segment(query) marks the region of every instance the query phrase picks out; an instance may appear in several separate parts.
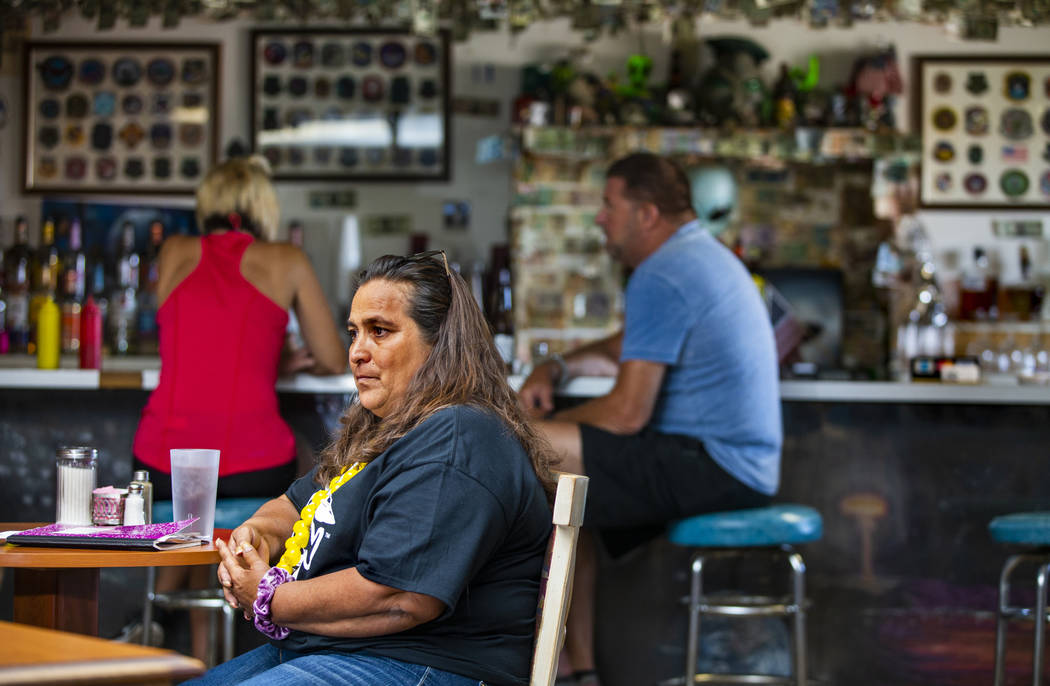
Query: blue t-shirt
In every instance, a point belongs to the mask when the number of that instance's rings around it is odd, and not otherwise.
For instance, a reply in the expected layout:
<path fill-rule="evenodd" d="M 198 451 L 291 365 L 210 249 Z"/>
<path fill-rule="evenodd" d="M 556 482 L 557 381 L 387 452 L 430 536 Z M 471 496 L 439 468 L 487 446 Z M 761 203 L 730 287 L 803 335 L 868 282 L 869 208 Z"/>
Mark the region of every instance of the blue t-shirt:
<path fill-rule="evenodd" d="M 528 683 L 541 571 L 552 525 L 548 500 L 519 441 L 498 417 L 475 408 L 459 406 L 438 411 L 396 442 L 317 507 L 309 542 L 294 576 L 304 580 L 354 566 L 367 579 L 390 587 L 433 596 L 448 606 L 446 612 L 434 620 L 395 634 L 364 638 L 329 637 L 296 631 L 274 645 L 298 651 L 338 650 L 348 652 L 363 651 L 411 663 L 426 665 L 498 685 Z M 286 494 L 299 510 L 319 488 L 312 473 L 295 481 Z"/>
<path fill-rule="evenodd" d="M 772 496 L 779 486 L 782 429 L 775 341 L 769 317 L 756 286 L 742 263 L 695 220 L 684 225 L 633 271 L 626 289 L 624 337 L 620 360 L 647 360 L 668 365 L 649 426 L 659 432 L 688 435 L 700 440 L 714 460 L 724 469 L 750 488 Z"/>

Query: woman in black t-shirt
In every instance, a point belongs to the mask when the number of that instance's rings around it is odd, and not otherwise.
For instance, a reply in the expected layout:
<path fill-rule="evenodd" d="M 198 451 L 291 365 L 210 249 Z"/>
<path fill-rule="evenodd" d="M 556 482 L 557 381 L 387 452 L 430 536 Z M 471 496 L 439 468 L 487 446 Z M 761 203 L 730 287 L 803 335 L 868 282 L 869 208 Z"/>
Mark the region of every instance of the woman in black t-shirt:
<path fill-rule="evenodd" d="M 385 256 L 362 272 L 349 315 L 350 361 L 359 396 L 344 414 L 342 435 L 326 450 L 318 467 L 234 530 L 227 545 L 217 542 L 222 558 L 218 574 L 229 604 L 242 610 L 272 642 L 207 672 L 200 683 L 292 684 L 296 683 L 393 684 L 527 684 L 541 567 L 551 527 L 549 449 L 527 421 L 506 381 L 501 360 L 466 282 L 448 269 L 443 252 L 406 257 Z"/>

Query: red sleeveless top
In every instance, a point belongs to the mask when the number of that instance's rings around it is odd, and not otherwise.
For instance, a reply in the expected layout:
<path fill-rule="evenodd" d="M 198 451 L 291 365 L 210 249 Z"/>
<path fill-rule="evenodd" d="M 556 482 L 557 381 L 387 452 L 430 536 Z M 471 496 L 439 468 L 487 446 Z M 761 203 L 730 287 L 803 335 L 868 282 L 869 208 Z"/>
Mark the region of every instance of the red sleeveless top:
<path fill-rule="evenodd" d="M 275 387 L 279 358 L 289 314 L 249 283 L 239 271 L 243 254 L 254 239 L 250 234 L 230 232 L 202 237 L 200 264 L 175 288 L 157 312 L 161 364 L 159 382 L 142 413 L 134 443 L 134 456 L 161 473 L 170 473 L 170 448 L 205 448 L 221 450 L 219 476 L 279 467 L 295 458 L 293 433 L 279 415 Z"/>

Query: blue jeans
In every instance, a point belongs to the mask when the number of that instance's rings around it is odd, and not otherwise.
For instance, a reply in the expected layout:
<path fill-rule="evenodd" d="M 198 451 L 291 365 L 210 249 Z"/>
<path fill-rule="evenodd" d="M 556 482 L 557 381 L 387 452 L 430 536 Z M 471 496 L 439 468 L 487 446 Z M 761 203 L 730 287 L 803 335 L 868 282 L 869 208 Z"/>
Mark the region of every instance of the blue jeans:
<path fill-rule="evenodd" d="M 369 654 L 332 652 L 302 653 L 279 649 L 268 643 L 210 670 L 199 679 L 184 683 L 205 686 L 229 686 L 236 683 L 251 686 L 328 686 L 333 683 L 348 686 L 485 686 L 483 682 L 432 668 Z"/>

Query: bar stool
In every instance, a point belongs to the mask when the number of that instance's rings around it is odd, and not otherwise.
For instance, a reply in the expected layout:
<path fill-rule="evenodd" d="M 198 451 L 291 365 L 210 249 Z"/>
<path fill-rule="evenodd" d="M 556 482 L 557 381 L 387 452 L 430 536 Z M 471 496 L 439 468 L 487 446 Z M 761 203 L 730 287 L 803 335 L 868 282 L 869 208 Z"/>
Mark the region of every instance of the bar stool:
<path fill-rule="evenodd" d="M 234 631 L 235 611 L 226 603 L 221 590 L 217 587 L 203 590 L 183 590 L 157 594 L 155 590 L 155 568 L 151 567 L 147 569 L 146 591 L 143 612 L 143 645 L 149 645 L 150 641 L 154 606 L 166 609 L 188 610 L 193 609 L 209 609 L 216 613 L 209 616 L 209 647 L 208 666 L 215 665 L 214 649 L 217 617 L 221 614 L 223 621 L 223 661 L 229 661 L 234 655 Z M 234 529 L 254 514 L 270 498 L 225 498 L 216 500 L 215 529 Z M 153 522 L 173 521 L 172 501 L 157 501 L 153 507 Z"/>
<path fill-rule="evenodd" d="M 1008 621 L 1014 619 L 1034 620 L 1033 672 L 1032 683 L 1037 686 L 1042 683 L 1045 643 L 1045 629 L 1048 618 L 1047 609 L 1047 578 L 1050 573 L 1050 512 L 1016 513 L 994 517 L 988 525 L 993 541 L 1024 547 L 1026 551 L 1008 556 L 1002 568 L 999 583 L 996 633 L 994 686 L 1004 685 L 1006 637 Z M 1035 607 L 1010 606 L 1010 575 L 1021 562 L 1036 562 L 1036 594 Z"/>
<path fill-rule="evenodd" d="M 806 681 L 805 565 L 801 556 L 791 545 L 820 540 L 823 529 L 822 516 L 813 508 L 790 503 L 760 508 L 702 514 L 678 521 L 671 526 L 668 533 L 669 540 L 676 545 L 698 549 L 692 557 L 690 594 L 688 602 L 689 628 L 684 679 L 676 678 L 671 681 L 689 686 L 697 682 L 778 683 L 804 685 Z M 794 678 L 760 674 L 697 674 L 701 615 L 742 616 L 792 616 L 794 628 Z M 773 597 L 742 594 L 727 597 L 704 595 L 701 575 L 708 560 L 733 558 L 757 553 L 767 554 L 778 560 L 786 559 L 791 571 L 791 593 L 781 597 Z"/>

